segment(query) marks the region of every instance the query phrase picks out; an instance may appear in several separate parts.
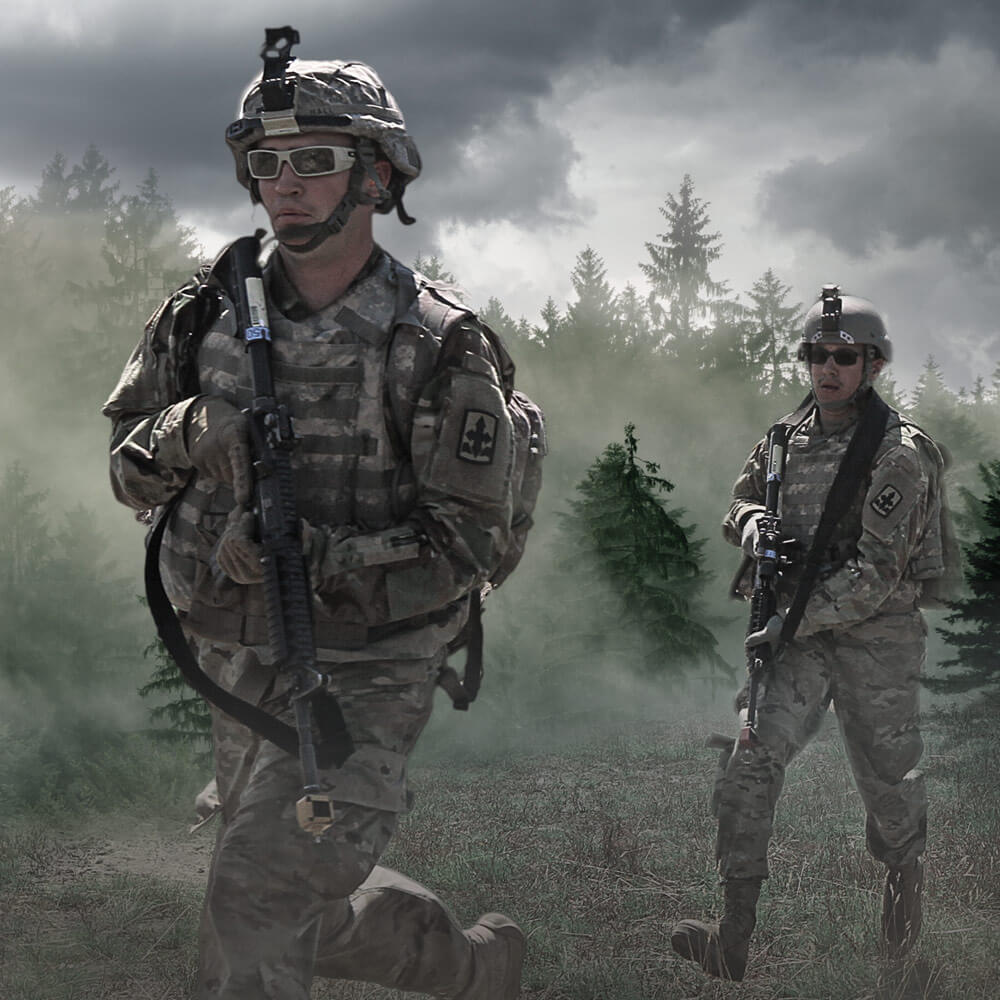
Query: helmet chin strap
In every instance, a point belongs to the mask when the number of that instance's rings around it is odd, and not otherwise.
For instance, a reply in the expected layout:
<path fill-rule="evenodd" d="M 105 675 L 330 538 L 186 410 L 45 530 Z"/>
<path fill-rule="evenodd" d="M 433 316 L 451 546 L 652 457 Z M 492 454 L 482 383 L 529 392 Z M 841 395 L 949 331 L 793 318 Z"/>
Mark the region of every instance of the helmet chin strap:
<path fill-rule="evenodd" d="M 342 231 L 354 209 L 361 204 L 376 204 L 390 195 L 375 171 L 375 148 L 370 139 L 360 138 L 356 145 L 357 155 L 351 170 L 348 190 L 330 215 L 324 222 L 288 227 L 281 236 L 275 236 L 280 244 L 288 251 L 299 254 L 308 252 L 319 246 L 328 238 Z M 364 182 L 371 179 L 376 185 L 376 194 L 367 196 L 364 192 Z M 288 239 L 297 239 L 304 236 L 310 237 L 304 244 L 289 244 Z"/>

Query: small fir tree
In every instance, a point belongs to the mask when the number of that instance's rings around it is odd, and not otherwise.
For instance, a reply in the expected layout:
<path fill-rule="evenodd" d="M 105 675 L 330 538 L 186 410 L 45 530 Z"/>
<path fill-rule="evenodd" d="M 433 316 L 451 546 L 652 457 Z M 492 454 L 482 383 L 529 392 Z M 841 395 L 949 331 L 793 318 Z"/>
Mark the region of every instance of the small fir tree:
<path fill-rule="evenodd" d="M 924 684 L 933 692 L 951 694 L 980 690 L 994 698 L 1000 698 L 1000 566 L 1000 460 L 979 465 L 980 477 L 985 488 L 985 496 L 981 499 L 964 490 L 965 516 L 959 519 L 960 526 L 968 531 L 974 540 L 963 546 L 965 561 L 964 576 L 969 595 L 948 605 L 952 612 L 944 618 L 948 624 L 959 628 L 939 628 L 938 632 L 956 652 L 955 657 L 941 662 L 942 667 L 950 671 L 947 676 L 925 678 Z"/>
<path fill-rule="evenodd" d="M 601 594 L 581 603 L 582 632 L 590 645 L 634 662 L 649 674 L 678 673 L 697 662 L 728 675 L 731 669 L 717 652 L 715 637 L 701 620 L 696 597 L 709 578 L 702 570 L 702 541 L 694 539 L 692 529 L 682 525 L 683 510 L 666 510 L 662 498 L 674 485 L 660 476 L 657 464 L 637 457 L 638 439 L 632 422 L 625 426 L 625 444 L 611 443 L 588 469 L 585 479 L 576 488 L 581 497 L 570 501 L 570 511 L 561 515 L 561 565 L 578 582 L 584 595 L 596 574 L 605 585 Z"/>
<path fill-rule="evenodd" d="M 177 743 L 181 742 L 194 744 L 200 750 L 200 756 L 208 757 L 211 738 L 211 715 L 207 702 L 187 684 L 162 640 L 158 637 L 143 650 L 145 658 L 152 660 L 154 667 L 151 679 L 138 690 L 142 697 L 160 696 L 170 699 L 151 708 L 149 714 L 155 736 L 167 742 Z"/>

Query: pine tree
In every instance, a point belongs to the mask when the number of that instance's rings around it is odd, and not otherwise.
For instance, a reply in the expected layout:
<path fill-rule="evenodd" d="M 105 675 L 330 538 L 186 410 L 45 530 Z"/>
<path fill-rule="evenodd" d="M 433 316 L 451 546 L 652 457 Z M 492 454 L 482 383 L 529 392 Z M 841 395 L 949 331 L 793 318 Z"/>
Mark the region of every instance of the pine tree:
<path fill-rule="evenodd" d="M 443 260 L 437 255 L 426 257 L 419 251 L 411 267 L 431 280 L 451 285 L 457 284 L 457 280 L 453 273 L 447 270 L 444 266 Z"/>
<path fill-rule="evenodd" d="M 496 296 L 491 296 L 486 305 L 478 311 L 478 315 L 482 322 L 498 334 L 509 348 L 513 345 L 527 343 L 533 339 L 531 327 L 523 317 L 519 320 L 515 320 L 506 310 L 500 300 Z"/>
<path fill-rule="evenodd" d="M 87 327 L 73 326 L 61 347 L 66 379 L 73 385 L 72 398 L 88 397 L 92 405 L 99 405 L 110 390 L 109 373 L 117 370 L 139 337 L 142 326 L 163 297 L 195 271 L 200 251 L 191 229 L 180 224 L 169 198 L 159 190 L 157 174 L 151 168 L 135 193 L 117 200 L 106 210 L 101 255 L 107 273 L 92 281 L 70 281 L 67 286 L 76 303 L 83 308 L 82 317 Z"/>
<path fill-rule="evenodd" d="M 56 152 L 51 161 L 43 167 L 41 181 L 35 195 L 30 201 L 31 206 L 38 212 L 47 212 L 53 215 L 58 215 L 69 211 L 71 196 L 71 182 L 66 172 L 67 164 L 66 157 L 60 152 Z"/>
<path fill-rule="evenodd" d="M 533 338 L 546 348 L 552 349 L 557 345 L 562 334 L 565 321 L 551 295 L 546 301 L 540 314 L 542 325 L 532 328 Z"/>
<path fill-rule="evenodd" d="M 955 457 L 957 465 L 971 469 L 988 449 L 986 440 L 975 425 L 968 407 L 961 404 L 954 393 L 947 388 L 941 367 L 933 356 L 929 355 L 919 378 L 906 412 L 937 441 L 943 443 Z"/>
<path fill-rule="evenodd" d="M 702 541 L 693 538 L 692 529 L 682 525 L 683 510 L 666 510 L 662 499 L 674 486 L 660 475 L 657 464 L 637 457 L 638 440 L 633 423 L 625 426 L 625 443 L 606 446 L 577 487 L 579 498 L 569 501 L 570 511 L 561 515 L 559 566 L 578 583 L 575 600 L 578 622 L 571 623 L 573 635 L 557 637 L 570 650 L 581 641 L 608 656 L 632 662 L 648 673 L 680 673 L 699 662 L 716 671 L 729 674 L 730 669 L 717 651 L 715 637 L 702 621 L 696 598 L 708 579 L 702 568 Z M 603 583 L 603 587 L 588 586 L 589 582 Z"/>
<path fill-rule="evenodd" d="M 647 358 L 653 354 L 656 343 L 652 325 L 650 303 L 649 299 L 642 297 L 634 285 L 629 281 L 618 299 L 619 323 L 623 345 L 633 356 Z"/>
<path fill-rule="evenodd" d="M 966 516 L 961 526 L 972 531 L 974 540 L 964 546 L 965 578 L 969 596 L 948 605 L 952 612 L 944 618 L 947 624 L 960 627 L 937 629 L 947 644 L 955 648 L 956 656 L 939 664 L 946 670 L 961 670 L 946 677 L 925 677 L 924 684 L 933 692 L 953 694 L 979 690 L 989 697 L 1000 698 L 1000 544 L 1000 461 L 979 465 L 980 478 L 985 488 L 985 496 L 981 499 L 966 493 Z"/>
<path fill-rule="evenodd" d="M 607 280 L 605 263 L 592 247 L 588 246 L 578 254 L 570 277 L 576 296 L 576 300 L 568 305 L 565 316 L 566 336 L 562 345 L 591 360 L 614 350 L 620 343 L 616 292 Z"/>
<path fill-rule="evenodd" d="M 645 246 L 651 260 L 639 266 L 652 287 L 652 298 L 657 310 L 654 320 L 661 326 L 661 346 L 671 355 L 694 364 L 702 347 L 700 342 L 711 326 L 710 320 L 724 301 L 727 290 L 725 283 L 713 281 L 709 272 L 710 266 L 722 253 L 721 233 L 707 231 L 710 224 L 707 204 L 694 195 L 694 185 L 690 175 L 685 175 L 677 197 L 670 193 L 659 211 L 668 223 L 667 231 L 658 235 L 658 242 L 647 242 Z"/>
<path fill-rule="evenodd" d="M 30 224 L 30 202 L 17 196 L 14 187 L 0 188 L 0 299 L 2 303 L 5 329 L 3 377 L 10 379 L 10 390 L 4 392 L 4 397 L 10 399 L 10 393 L 30 372 L 41 348 L 36 342 L 38 331 L 38 303 L 32 292 L 33 285 L 46 277 L 46 264 L 38 248 L 38 239 Z"/>
<path fill-rule="evenodd" d="M 757 380 L 764 392 L 775 393 L 798 381 L 795 351 L 803 315 L 801 303 L 790 305 L 785 303 L 791 287 L 779 281 L 772 268 L 768 268 L 747 293 L 752 303 L 747 314 L 747 334 L 744 347 L 748 360 L 757 371 Z"/>
<path fill-rule="evenodd" d="M 184 679 L 161 639 L 157 637 L 143 650 L 143 655 L 153 663 L 153 672 L 150 680 L 138 690 L 141 697 L 165 697 L 169 699 L 149 709 L 149 717 L 154 726 L 153 733 L 157 738 L 170 742 L 192 743 L 202 750 L 203 755 L 207 758 L 211 741 L 211 714 L 207 702 L 191 688 Z"/>

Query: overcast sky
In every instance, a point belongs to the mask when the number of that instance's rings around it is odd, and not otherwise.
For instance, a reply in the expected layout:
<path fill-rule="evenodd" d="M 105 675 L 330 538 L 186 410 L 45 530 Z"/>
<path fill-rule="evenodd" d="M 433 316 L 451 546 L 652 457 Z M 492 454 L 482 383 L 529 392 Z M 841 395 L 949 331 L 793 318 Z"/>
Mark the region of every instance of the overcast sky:
<path fill-rule="evenodd" d="M 196 227 L 207 251 L 265 221 L 235 182 L 223 135 L 244 85 L 259 72 L 263 27 L 292 23 L 303 37 L 296 51 L 303 58 L 358 58 L 373 64 L 401 104 L 424 160 L 424 174 L 410 189 L 406 207 L 419 221 L 405 230 L 392 216 L 379 220 L 379 240 L 403 259 L 439 252 L 478 306 L 495 294 L 512 314 L 534 321 L 549 294 L 562 306 L 572 297 L 569 275 L 576 254 L 589 244 L 605 259 L 611 282 L 646 289 L 638 265 L 663 225 L 658 209 L 689 172 L 726 247 L 712 274 L 744 293 L 768 266 L 807 304 L 827 280 L 875 300 L 885 311 L 897 352 L 895 373 L 902 387 L 912 385 L 928 352 L 936 354 L 953 389 L 990 375 L 1000 358 L 1000 207 L 996 178 L 1000 152 L 1000 16 L 990 0 L 834 0 L 821 5 L 792 0 L 512 0 L 488 5 L 459 0 L 290 0 L 286 3 L 86 0 L 12 0 L 0 13 L 1 183 L 33 194 L 43 166 L 58 150 L 75 163 L 91 142 L 111 161 L 126 192 L 153 166 L 182 218 Z"/>

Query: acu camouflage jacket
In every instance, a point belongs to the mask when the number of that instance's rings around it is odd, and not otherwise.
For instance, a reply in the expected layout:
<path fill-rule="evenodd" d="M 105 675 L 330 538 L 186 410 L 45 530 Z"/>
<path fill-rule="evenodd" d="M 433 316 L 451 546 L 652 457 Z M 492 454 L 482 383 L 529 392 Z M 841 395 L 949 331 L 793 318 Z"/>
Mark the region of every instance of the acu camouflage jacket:
<path fill-rule="evenodd" d="M 315 626 L 320 656 L 336 660 L 431 656 L 459 632 L 467 614 L 466 594 L 486 581 L 510 543 L 512 432 L 501 386 L 500 360 L 473 314 L 439 287 L 378 249 L 364 270 L 340 299 L 311 316 L 300 303 L 275 253 L 264 268 L 272 338 L 272 353 L 277 397 L 289 407 L 299 439 L 293 458 L 299 508 L 311 529 Z M 220 571 L 213 554 L 235 501 L 229 488 L 192 471 L 184 440 L 184 415 L 198 394 L 215 394 L 242 408 L 249 404 L 249 374 L 242 341 L 236 337 L 232 306 L 218 287 L 211 288 L 215 318 L 203 332 L 194 331 L 198 282 L 184 286 L 165 301 L 150 320 L 103 412 L 112 420 L 111 477 L 117 499 L 137 509 L 160 508 L 180 493 L 165 535 L 161 569 L 166 589 L 190 632 L 212 638 L 261 645 L 266 634 L 262 587 L 237 585 Z M 459 361 L 442 368 L 437 362 L 443 341 L 458 336 L 464 349 L 446 353 Z M 394 546 L 401 527 L 410 529 L 420 545 Z"/>
<path fill-rule="evenodd" d="M 949 566 L 946 538 L 951 532 L 943 482 L 945 463 L 941 451 L 923 430 L 892 410 L 882 442 L 854 500 L 834 532 L 831 561 L 813 588 L 796 634 L 804 636 L 827 629 L 842 630 L 879 615 L 912 612 L 936 587 L 937 582 L 954 574 L 955 568 Z M 814 411 L 789 439 L 786 472 L 781 491 L 782 535 L 796 540 L 799 559 L 805 556 L 821 516 L 825 500 L 857 423 L 824 434 Z M 756 444 L 733 488 L 733 500 L 723 523 L 723 536 L 739 546 L 743 527 L 750 516 L 763 510 L 767 454 L 765 439 Z M 777 597 L 788 605 L 799 576 L 793 564 L 782 576 Z"/>

